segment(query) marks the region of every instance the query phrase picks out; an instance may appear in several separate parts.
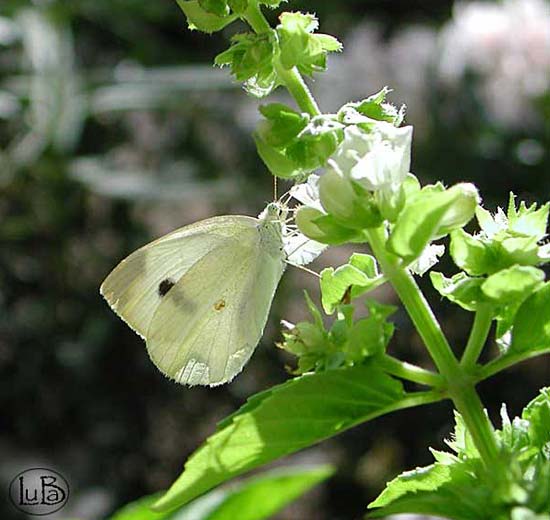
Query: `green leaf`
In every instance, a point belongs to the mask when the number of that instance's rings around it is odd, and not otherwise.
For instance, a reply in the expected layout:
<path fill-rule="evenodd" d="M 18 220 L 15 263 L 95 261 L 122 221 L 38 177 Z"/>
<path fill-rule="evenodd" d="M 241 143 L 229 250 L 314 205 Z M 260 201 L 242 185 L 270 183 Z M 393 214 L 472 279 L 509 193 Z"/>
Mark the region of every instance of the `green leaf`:
<path fill-rule="evenodd" d="M 341 266 L 335 270 L 331 267 L 324 269 L 321 273 L 320 283 L 322 296 L 322 304 L 324 309 L 327 314 L 332 314 L 347 293 L 351 300 L 376 287 L 381 283 L 382 279 L 378 272 L 375 259 L 372 256 L 365 254 L 354 253 L 350 258 L 348 263 Z"/>
<path fill-rule="evenodd" d="M 325 165 L 326 161 L 336 150 L 342 138 L 342 133 L 338 126 L 330 124 L 330 117 L 324 116 L 316 116 L 312 120 L 297 137 L 295 140 L 286 147 L 286 151 L 287 155 L 305 170 L 311 172 Z"/>
<path fill-rule="evenodd" d="M 453 442 L 447 442 L 456 454 L 434 451 L 435 464 L 404 473 L 389 483 L 384 491 L 368 508 L 379 508 L 368 516 L 376 518 L 403 513 L 412 513 L 439 516 L 456 520 L 470 520 L 485 519 L 498 520 L 523 519 L 543 519 L 550 508 L 550 405 L 550 389 L 543 389 L 540 395 L 525 408 L 521 419 L 510 420 L 504 406 L 502 411 L 503 429 L 495 432 L 500 445 L 502 466 L 498 469 L 484 466 L 460 416 L 456 415 L 457 422 Z"/>
<path fill-rule="evenodd" d="M 481 286 L 481 289 L 487 298 L 501 304 L 511 302 L 520 298 L 525 298 L 534 290 L 541 285 L 544 280 L 544 272 L 539 269 L 529 266 L 523 266 L 517 265 L 509 268 L 501 270 L 487 278 Z"/>
<path fill-rule="evenodd" d="M 544 452 L 546 457 L 550 460 L 550 387 L 540 389 L 540 395 L 528 404 L 522 414 L 522 419 L 529 421 L 529 434 L 532 444 Z"/>
<path fill-rule="evenodd" d="M 496 519 L 495 510 L 499 513 L 503 513 L 503 508 L 495 508 L 491 499 L 492 491 L 489 486 L 481 481 L 474 473 L 481 473 L 479 461 L 475 460 L 461 463 L 448 464 L 439 462 L 429 466 L 404 473 L 389 483 L 384 491 L 377 500 L 369 504 L 369 508 L 380 508 L 369 514 L 369 518 L 378 518 L 401 513 L 421 514 L 439 516 L 455 520 Z"/>
<path fill-rule="evenodd" d="M 151 511 L 151 506 L 161 497 L 162 493 L 155 493 L 155 494 L 143 497 L 128 504 L 123 507 L 111 516 L 109 520 L 166 520 L 173 516 L 173 511 L 168 511 L 160 513 Z"/>
<path fill-rule="evenodd" d="M 474 216 L 475 206 L 477 202 L 477 191 L 468 184 L 458 184 L 444 191 L 439 185 L 425 187 L 403 209 L 393 229 L 388 242 L 388 249 L 409 262 L 417 258 L 432 240 L 445 235 L 454 228 L 463 226 Z"/>
<path fill-rule="evenodd" d="M 542 288 L 532 294 L 521 306 L 516 314 L 512 332 L 512 341 L 508 354 L 528 352 L 544 351 L 550 348 L 550 283 L 546 283 Z"/>
<path fill-rule="evenodd" d="M 363 318 L 351 324 L 348 331 L 346 341 L 343 350 L 345 358 L 348 363 L 360 362 L 366 358 L 371 356 L 375 356 L 384 352 L 394 332 L 394 324 L 387 322 L 387 317 L 395 312 L 396 308 L 392 306 L 388 306 L 380 304 L 373 300 L 365 302 L 370 312 L 368 317 Z"/>
<path fill-rule="evenodd" d="M 270 518 L 288 504 L 293 501 L 313 487 L 331 476 L 335 472 L 331 466 L 302 467 L 298 466 L 274 470 L 270 472 L 245 481 L 223 501 L 217 509 L 203 520 L 260 520 Z M 196 517 L 189 517 L 189 520 L 195 520 Z"/>
<path fill-rule="evenodd" d="M 322 465 L 320 466 L 293 466 L 276 469 L 210 492 L 179 509 L 158 513 L 151 510 L 152 504 L 160 498 L 160 493 L 142 498 L 124 507 L 112 516 L 109 520 L 229 520 L 237 518 L 241 520 L 258 520 L 267 519 L 316 485 L 330 477 L 335 472 L 331 466 Z"/>
<path fill-rule="evenodd" d="M 219 429 L 188 459 L 183 473 L 167 492 L 155 505 L 155 509 L 161 511 L 178 507 L 227 480 L 266 463 L 314 444 L 353 426 L 406 405 L 404 390 L 399 382 L 387 376 L 370 362 L 365 365 L 302 376 L 275 387 L 250 400 L 241 410 L 231 416 L 231 420 L 222 422 Z"/>
<path fill-rule="evenodd" d="M 212 33 L 220 30 L 237 19 L 237 15 L 221 16 L 214 14 L 203 9 L 197 0 L 177 0 L 178 4 L 185 14 L 188 21 L 188 25 L 191 30 L 196 29 L 208 33 Z"/>
<path fill-rule="evenodd" d="M 449 278 L 445 277 L 441 272 L 430 272 L 430 278 L 435 289 L 444 297 L 457 304 L 463 308 L 470 311 L 476 311 L 479 304 L 485 302 L 486 298 L 481 289 L 485 278 L 472 278 L 463 273 L 459 273 Z"/>
<path fill-rule="evenodd" d="M 405 472 L 400 475 L 395 479 L 388 483 L 386 488 L 378 497 L 375 501 L 369 504 L 369 508 L 378 508 L 385 507 L 409 493 L 417 493 L 420 491 L 435 491 L 444 483 L 449 481 L 451 477 L 451 471 L 449 466 L 445 465 L 432 465 L 427 467 Z"/>

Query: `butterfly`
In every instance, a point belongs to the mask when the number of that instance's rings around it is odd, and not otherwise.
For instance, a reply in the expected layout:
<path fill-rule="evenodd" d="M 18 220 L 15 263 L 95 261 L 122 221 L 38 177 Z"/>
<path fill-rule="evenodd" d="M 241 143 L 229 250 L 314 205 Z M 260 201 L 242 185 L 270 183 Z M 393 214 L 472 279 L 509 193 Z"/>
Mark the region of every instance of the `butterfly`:
<path fill-rule="evenodd" d="M 261 339 L 267 320 L 271 303 L 289 257 L 284 244 L 286 208 L 278 203 L 270 203 L 258 218 L 243 216 L 217 216 L 180 228 L 142 247 L 120 262 L 101 285 L 100 291 L 112 309 L 136 332 L 144 339 L 151 360 L 163 374 L 181 384 L 214 386 L 229 382 L 243 369 Z M 310 261 L 322 247 L 302 248 L 298 262 Z M 291 232 L 291 242 L 295 242 L 297 233 Z"/>

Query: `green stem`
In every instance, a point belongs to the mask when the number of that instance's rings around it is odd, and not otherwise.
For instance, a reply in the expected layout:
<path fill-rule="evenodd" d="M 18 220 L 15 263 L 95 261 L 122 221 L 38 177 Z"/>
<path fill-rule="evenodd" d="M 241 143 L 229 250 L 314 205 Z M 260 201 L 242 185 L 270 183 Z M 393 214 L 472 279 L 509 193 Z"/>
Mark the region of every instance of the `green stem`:
<path fill-rule="evenodd" d="M 243 17 L 250 26 L 251 26 L 255 33 L 259 34 L 270 31 L 271 27 L 262 12 L 256 0 L 250 0 L 249 5 L 244 14 Z"/>
<path fill-rule="evenodd" d="M 498 473 L 500 465 L 499 450 L 496 440 L 493 427 L 485 411 L 473 384 L 465 385 L 460 388 L 455 388 L 451 395 L 454 404 L 461 415 L 480 455 L 486 466 Z"/>
<path fill-rule="evenodd" d="M 510 354 L 502 355 L 483 366 L 478 368 L 475 373 L 476 379 L 478 381 L 482 381 L 510 367 L 519 363 L 538 356 L 546 354 L 550 354 L 550 347 L 532 352 L 522 352 L 515 354 Z"/>
<path fill-rule="evenodd" d="M 471 435 L 483 461 L 489 467 L 498 467 L 499 461 L 499 452 L 492 426 L 484 410 L 481 402 L 475 390 L 473 378 L 465 372 L 458 362 L 436 318 L 411 274 L 401 266 L 399 260 L 385 249 L 385 235 L 381 229 L 372 229 L 367 231 L 367 236 L 371 247 L 385 274 L 403 303 L 435 364 L 446 382 L 448 393 L 462 417 Z"/>
<path fill-rule="evenodd" d="M 297 68 L 287 69 L 282 66 L 278 57 L 274 58 L 274 66 L 279 79 L 287 89 L 298 105 L 301 110 L 313 116 L 322 114 L 314 98 Z M 272 30 L 256 1 L 252 0 L 243 17 L 257 34 L 261 34 Z"/>
<path fill-rule="evenodd" d="M 441 375 L 406 362 L 400 360 L 392 356 L 385 354 L 379 358 L 379 363 L 388 373 L 406 380 L 421 384 L 438 388 L 444 386 L 445 382 Z"/>
<path fill-rule="evenodd" d="M 383 413 L 389 413 L 404 409 L 415 407 L 426 404 L 429 404 L 441 401 L 443 396 L 439 390 L 431 390 L 429 391 L 407 393 L 406 397 L 396 402 L 395 405 L 385 408 Z"/>
<path fill-rule="evenodd" d="M 466 347 L 461 360 L 461 364 L 464 369 L 469 370 L 475 366 L 486 342 L 492 322 L 493 316 L 493 308 L 489 305 L 481 305 L 475 315 L 474 321 Z"/>
<path fill-rule="evenodd" d="M 298 69 L 294 67 L 291 69 L 285 69 L 280 63 L 279 59 L 276 59 L 275 66 L 279 79 L 282 81 L 302 111 L 306 112 L 313 116 L 322 114 L 317 104 Z"/>
<path fill-rule="evenodd" d="M 459 366 L 449 344 L 429 306 L 411 274 L 399 265 L 396 257 L 391 256 L 385 249 L 385 238 L 380 230 L 370 230 L 367 232 L 369 243 L 374 253 L 381 265 L 383 272 L 394 288 L 404 305 L 440 373 L 448 380 L 452 379 L 455 375 Z"/>

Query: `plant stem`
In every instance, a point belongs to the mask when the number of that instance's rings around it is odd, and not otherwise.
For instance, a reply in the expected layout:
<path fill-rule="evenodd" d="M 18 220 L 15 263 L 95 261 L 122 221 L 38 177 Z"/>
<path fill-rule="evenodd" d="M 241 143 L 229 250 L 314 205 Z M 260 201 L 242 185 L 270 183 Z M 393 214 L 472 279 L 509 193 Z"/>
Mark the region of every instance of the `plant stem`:
<path fill-rule="evenodd" d="M 394 288 L 404 305 L 440 373 L 448 380 L 453 378 L 459 367 L 458 363 L 432 311 L 411 274 L 401 267 L 397 262 L 397 258 L 391 256 L 385 249 L 385 239 L 380 230 L 370 230 L 367 232 L 369 243 L 374 253 L 381 265 L 383 272 Z"/>
<path fill-rule="evenodd" d="M 274 58 L 274 66 L 279 79 L 285 86 L 296 102 L 301 110 L 313 116 L 322 114 L 316 102 L 299 71 L 296 66 L 290 69 L 283 67 L 278 56 Z M 272 30 L 256 0 L 251 0 L 243 17 L 257 34 L 261 34 Z"/>
<path fill-rule="evenodd" d="M 369 242 L 384 272 L 402 301 L 445 383 L 448 393 L 462 417 L 474 441 L 482 459 L 487 466 L 498 465 L 498 448 L 491 423 L 485 413 L 481 402 L 475 390 L 473 378 L 464 372 L 457 360 L 436 318 L 411 274 L 399 264 L 397 259 L 388 253 L 385 248 L 385 239 L 382 230 L 367 230 Z M 321 115 L 320 110 L 297 68 L 284 69 L 278 56 L 274 58 L 274 65 L 280 81 L 284 84 L 300 108 L 311 115 Z M 256 33 L 260 34 L 271 30 L 256 0 L 251 0 L 244 17 Z M 402 377 L 420 379 L 427 381 L 426 376 L 433 384 L 436 374 L 420 369 L 416 370 L 406 363 L 394 364 L 388 356 L 385 363 L 391 364 L 394 370 L 399 371 Z M 470 347 L 470 352 L 479 347 L 481 332 L 472 331 L 474 347 Z M 441 391 L 428 393 L 437 401 L 441 397 Z"/>
<path fill-rule="evenodd" d="M 259 34 L 270 31 L 271 27 L 262 12 L 258 4 L 257 0 L 250 0 L 248 7 L 245 12 L 243 16 L 247 23 L 251 26 L 255 33 Z"/>
<path fill-rule="evenodd" d="M 499 452 L 492 426 L 475 389 L 473 378 L 465 372 L 458 362 L 436 318 L 411 274 L 399 264 L 398 259 L 386 251 L 384 232 L 380 229 L 372 229 L 367 231 L 367 236 L 371 247 L 385 274 L 403 303 L 435 364 L 446 382 L 448 393 L 463 419 L 486 466 L 493 467 L 499 464 Z"/>
<path fill-rule="evenodd" d="M 506 369 L 523 361 L 542 355 L 550 353 L 550 347 L 532 352 L 522 352 L 514 354 L 508 354 L 502 355 L 481 367 L 478 367 L 474 374 L 476 378 L 476 381 L 481 381 L 490 377 Z"/>
<path fill-rule="evenodd" d="M 493 470 L 498 474 L 500 464 L 499 455 L 499 449 L 496 441 L 493 427 L 485 411 L 473 384 L 463 386 L 459 389 L 455 388 L 451 395 L 454 404 L 461 415 L 479 453 L 485 465 Z"/>
<path fill-rule="evenodd" d="M 409 363 L 405 362 L 387 354 L 385 354 L 379 358 L 379 363 L 388 373 L 406 380 L 425 385 L 435 387 L 441 387 L 444 385 L 445 381 L 441 375 Z"/>
<path fill-rule="evenodd" d="M 279 59 L 277 58 L 275 63 L 275 67 L 279 78 L 284 84 L 302 111 L 306 112 L 313 116 L 322 114 L 317 104 L 298 69 L 294 67 L 291 69 L 285 69 L 280 63 Z"/>
<path fill-rule="evenodd" d="M 460 363 L 465 370 L 468 370 L 475 366 L 486 342 L 492 322 L 493 316 L 492 307 L 489 305 L 481 305 L 475 315 L 474 321 L 467 344 Z"/>

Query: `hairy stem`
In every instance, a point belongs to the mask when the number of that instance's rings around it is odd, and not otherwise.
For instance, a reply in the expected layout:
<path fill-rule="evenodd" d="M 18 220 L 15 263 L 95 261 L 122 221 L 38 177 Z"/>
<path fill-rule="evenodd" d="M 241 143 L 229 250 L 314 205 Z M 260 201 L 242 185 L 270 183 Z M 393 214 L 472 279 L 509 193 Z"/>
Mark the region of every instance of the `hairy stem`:
<path fill-rule="evenodd" d="M 394 288 L 403 303 L 434 362 L 440 372 L 447 380 L 457 373 L 458 363 L 436 318 L 411 274 L 398 264 L 397 258 L 391 256 L 385 249 L 385 238 L 379 230 L 368 230 L 369 243 L 386 276 Z"/>
<path fill-rule="evenodd" d="M 448 393 L 464 421 L 485 464 L 491 468 L 499 463 L 499 452 L 493 428 L 485 412 L 474 386 L 474 380 L 465 372 L 458 362 L 436 318 L 411 274 L 399 264 L 398 259 L 386 251 L 384 232 L 380 229 L 366 231 L 369 243 L 386 276 L 394 288 L 410 316 L 428 351 L 439 371 L 445 380 Z"/>
<path fill-rule="evenodd" d="M 302 111 L 306 112 L 312 116 L 322 114 L 317 104 L 298 69 L 294 67 L 291 69 L 285 69 L 277 59 L 275 67 L 279 78 L 284 84 Z"/>
<path fill-rule="evenodd" d="M 464 369 L 468 370 L 475 366 L 486 342 L 490 329 L 493 317 L 492 309 L 490 305 L 481 305 L 475 315 L 474 321 L 466 347 L 461 360 L 461 364 Z"/>

